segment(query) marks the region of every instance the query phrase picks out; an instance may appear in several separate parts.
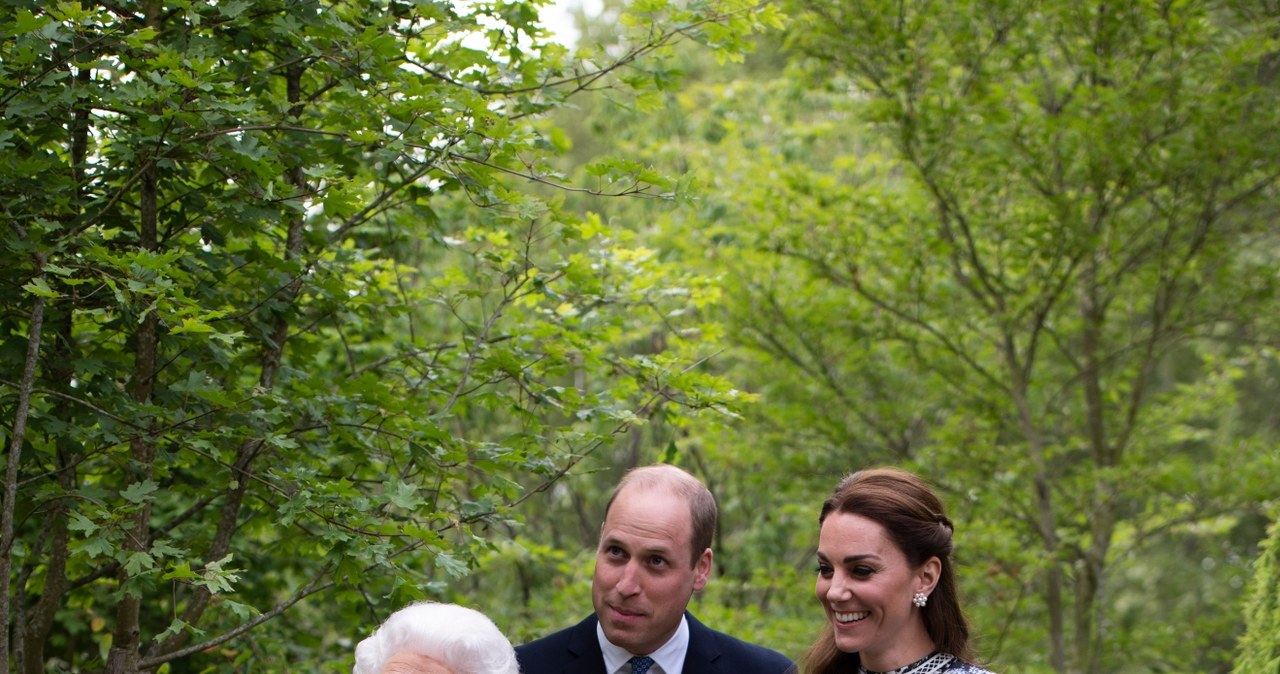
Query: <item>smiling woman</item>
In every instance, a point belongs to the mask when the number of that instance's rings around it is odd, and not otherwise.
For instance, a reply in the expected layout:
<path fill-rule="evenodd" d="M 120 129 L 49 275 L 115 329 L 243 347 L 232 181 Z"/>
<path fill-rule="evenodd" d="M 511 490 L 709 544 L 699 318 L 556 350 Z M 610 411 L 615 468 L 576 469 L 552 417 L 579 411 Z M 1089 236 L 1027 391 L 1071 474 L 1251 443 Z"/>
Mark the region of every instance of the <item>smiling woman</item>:
<path fill-rule="evenodd" d="M 861 673 L 930 674 L 937 672 L 981 673 L 986 671 L 970 663 L 974 656 L 968 643 L 969 629 L 959 603 L 951 558 L 953 527 L 940 500 L 920 477 L 895 467 L 860 471 L 845 478 L 821 509 L 815 592 L 829 623 L 808 654 L 805 671 L 809 674 L 832 674 L 856 670 Z"/>

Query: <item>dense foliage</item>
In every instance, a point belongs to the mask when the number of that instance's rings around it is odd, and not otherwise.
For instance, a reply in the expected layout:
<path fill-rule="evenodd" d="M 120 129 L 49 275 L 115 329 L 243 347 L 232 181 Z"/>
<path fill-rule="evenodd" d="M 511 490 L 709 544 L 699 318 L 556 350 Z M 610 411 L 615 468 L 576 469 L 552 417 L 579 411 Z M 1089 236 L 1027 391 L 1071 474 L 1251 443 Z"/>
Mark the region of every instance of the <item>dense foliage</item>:
<path fill-rule="evenodd" d="M 987 546 L 1021 548 L 995 557 L 984 595 L 1004 598 L 1013 643 L 1036 644 L 1051 671 L 1088 672 L 1193 662 L 1195 669 L 1223 668 L 1231 652 L 1232 603 L 1211 611 L 1177 601 L 1177 585 L 1156 584 L 1154 594 L 1170 598 L 1133 614 L 1126 604 L 1153 589 L 1142 556 L 1162 552 L 1161 539 L 1180 539 L 1248 512 L 1272 493 L 1276 465 L 1271 431 L 1213 414 L 1233 406 L 1241 379 L 1274 372 L 1270 318 L 1276 310 L 1276 282 L 1266 250 L 1274 250 L 1279 147 L 1269 129 L 1280 123 L 1280 92 L 1274 79 L 1276 13 L 1265 3 L 1037 3 L 800 3 L 793 44 L 820 66 L 820 82 L 853 86 L 866 97 L 855 113 L 878 130 L 883 157 L 828 172 L 841 188 L 814 196 L 798 182 L 767 211 L 791 219 L 770 237 L 782 254 L 801 261 L 811 276 L 846 295 L 875 339 L 870 352 L 894 348 L 893 369 L 931 378 L 920 398 L 931 417 L 904 453 L 954 480 L 957 472 L 994 502 L 982 511 L 984 523 L 1000 527 Z M 1153 613 L 1204 636 L 1170 638 L 1166 624 L 1141 619 Z M 1012 599 L 1025 589 L 1034 599 L 1018 607 Z M 1119 640 L 1108 625 L 1127 627 Z"/>
<path fill-rule="evenodd" d="M 680 185 L 633 162 L 597 160 L 589 185 L 570 185 L 547 162 L 563 143 L 538 117 L 596 86 L 643 96 L 670 43 L 693 37 L 730 51 L 761 19 L 749 3 L 725 1 L 637 14 L 631 50 L 576 58 L 545 38 L 535 2 L 265 0 L 256 2 L 3 2 L 0 19 L 0 398 L 6 452 L 1 659 L 21 671 L 281 671 L 349 668 L 349 640 L 412 597 L 439 596 L 476 561 L 522 500 L 554 484 L 578 462 L 636 424 L 738 403 L 728 384 L 697 369 L 712 349 L 687 336 L 665 346 L 631 347 L 662 333 L 696 328 L 679 314 L 705 300 L 702 280 L 667 269 L 628 233 L 596 218 L 564 212 L 554 191 L 537 197 L 533 185 L 614 197 L 676 198 Z"/>
<path fill-rule="evenodd" d="M 1246 630 L 1241 640 L 1241 648 L 1233 672 L 1237 674 L 1280 672 L 1280 611 L 1280 596 L 1274 590 L 1280 583 L 1280 518 L 1272 523 L 1260 554 L 1256 561 L 1253 580 L 1250 584 L 1245 606 Z"/>
<path fill-rule="evenodd" d="M 724 298 L 714 306 L 727 356 L 716 361 L 726 376 L 761 398 L 731 429 L 693 427 L 675 440 L 684 458 L 715 483 L 728 515 L 717 577 L 699 609 L 796 656 L 820 624 L 807 571 L 815 507 L 840 473 L 878 462 L 907 465 L 935 479 L 956 511 L 958 553 L 980 652 L 999 671 L 1050 672 L 1230 671 L 1241 627 L 1241 600 L 1279 475 L 1275 265 L 1279 103 L 1275 3 L 859 2 L 789 2 L 785 49 L 765 49 L 742 68 L 718 66 L 692 53 L 683 64 L 693 82 L 667 94 L 661 116 L 602 109 L 593 124 L 606 132 L 578 145 L 617 149 L 698 177 L 704 189 L 691 208 L 675 210 L 611 203 L 609 216 L 643 226 L 667 257 L 723 278 Z"/>
<path fill-rule="evenodd" d="M 6 657 L 17 671 L 345 671 L 353 639 L 412 597 L 455 599 L 489 613 L 516 643 L 575 622 L 588 612 L 592 551 L 608 489 L 627 466 L 673 460 L 705 479 L 722 505 L 713 580 L 692 607 L 705 623 L 799 657 L 822 625 L 811 578 L 817 506 L 842 473 L 875 463 L 903 464 L 933 479 L 952 509 L 963 592 L 982 657 L 1001 672 L 1231 672 L 1274 669 L 1274 528 L 1260 557 L 1280 475 L 1277 237 L 1280 196 L 1280 12 L 1273 2 L 783 2 L 607 0 L 571 54 L 534 24 L 541 1 L 268 0 L 207 3 L 0 3 L 0 434 L 7 456 L 3 521 Z M 749 36 L 773 28 L 745 58 Z"/>

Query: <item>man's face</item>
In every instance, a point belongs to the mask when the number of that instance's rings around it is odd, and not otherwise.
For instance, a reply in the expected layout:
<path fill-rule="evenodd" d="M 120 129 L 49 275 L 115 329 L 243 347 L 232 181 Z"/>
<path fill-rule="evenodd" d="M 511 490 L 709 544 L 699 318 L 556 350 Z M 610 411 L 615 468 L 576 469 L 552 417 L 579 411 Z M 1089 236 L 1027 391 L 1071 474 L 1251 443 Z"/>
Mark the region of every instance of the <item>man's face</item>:
<path fill-rule="evenodd" d="M 683 499 L 660 488 L 646 489 L 632 485 L 617 495 L 602 527 L 592 587 L 593 604 L 603 630 L 609 641 L 636 655 L 649 655 L 674 635 L 692 594 L 705 586 L 711 568 L 712 552 L 705 549 L 692 567 L 690 509 Z"/>

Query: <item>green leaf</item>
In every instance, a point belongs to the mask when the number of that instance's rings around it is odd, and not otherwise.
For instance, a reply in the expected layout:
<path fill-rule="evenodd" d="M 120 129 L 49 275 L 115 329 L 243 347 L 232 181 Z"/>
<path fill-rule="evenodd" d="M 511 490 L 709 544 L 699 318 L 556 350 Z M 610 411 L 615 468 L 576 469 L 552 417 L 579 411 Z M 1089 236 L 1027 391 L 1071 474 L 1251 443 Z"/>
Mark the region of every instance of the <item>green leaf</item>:
<path fill-rule="evenodd" d="M 99 557 L 110 557 L 114 552 L 115 548 L 111 541 L 103 536 L 97 536 L 86 540 L 82 545 L 78 547 L 78 551 L 86 555 L 91 559 L 95 559 Z"/>
<path fill-rule="evenodd" d="M 396 480 L 391 483 L 387 492 L 387 497 L 390 502 L 398 507 L 412 512 L 426 502 L 419 496 L 417 486 Z"/>
<path fill-rule="evenodd" d="M 52 20 L 48 15 L 44 14 L 36 15 L 28 10 L 24 9 L 16 12 L 14 22 L 10 28 L 11 34 L 19 36 L 36 31 L 40 29 Z"/>
<path fill-rule="evenodd" d="M 245 622 L 261 615 L 261 612 L 253 606 L 234 601 L 225 598 L 221 603 L 222 607 L 229 611 L 238 618 L 241 622 Z"/>
<path fill-rule="evenodd" d="M 75 272 L 72 269 L 52 263 L 49 263 L 44 266 L 43 271 L 61 276 L 70 276 Z"/>
<path fill-rule="evenodd" d="M 153 481 L 149 479 L 142 482 L 134 483 L 120 493 L 121 497 L 130 502 L 138 505 L 144 501 L 158 489 L 158 485 Z"/>
<path fill-rule="evenodd" d="M 248 0 L 232 0 L 218 5 L 218 10 L 221 14 L 229 19 L 234 19 L 240 16 L 246 10 L 253 6 L 252 2 Z"/>
<path fill-rule="evenodd" d="M 81 532 L 86 535 L 90 535 L 99 530 L 99 526 L 90 520 L 83 514 L 78 512 L 72 514 L 71 518 L 67 525 L 69 530 Z"/>
<path fill-rule="evenodd" d="M 438 552 L 435 557 L 436 566 L 441 570 L 449 577 L 455 579 L 465 577 L 469 572 L 468 566 L 464 563 L 452 555 L 446 552 Z"/>
<path fill-rule="evenodd" d="M 129 576 L 135 576 L 146 570 L 154 568 L 154 560 L 152 556 L 146 552 L 136 551 L 128 555 L 124 564 L 124 569 Z"/>
<path fill-rule="evenodd" d="M 233 555 L 229 554 L 217 561 L 209 563 L 199 574 L 201 579 L 198 584 L 203 585 L 215 594 L 233 592 L 235 582 L 239 581 L 239 570 L 226 566 L 233 560 Z"/>
<path fill-rule="evenodd" d="M 165 580 L 189 580 L 199 578 L 199 575 L 190 568 L 189 562 L 183 561 L 172 566 L 169 572 L 166 573 L 161 577 Z"/>
<path fill-rule="evenodd" d="M 46 280 L 42 277 L 38 277 L 21 286 L 26 290 L 32 294 L 41 297 L 49 299 L 55 299 L 61 295 L 50 288 Z"/>
<path fill-rule="evenodd" d="M 196 334 L 207 334 L 215 332 L 215 329 L 207 323 L 197 318 L 189 317 L 183 319 L 180 324 L 171 328 L 171 334 L 181 334 L 185 333 Z"/>
<path fill-rule="evenodd" d="M 173 546 L 170 541 L 166 539 L 162 539 L 153 543 L 150 551 L 153 556 L 158 557 L 165 557 L 169 558 L 184 555 L 186 551 Z"/>
<path fill-rule="evenodd" d="M 167 629 L 156 635 L 152 640 L 158 643 L 163 641 L 169 637 L 179 634 L 189 628 L 189 625 L 180 619 L 174 618 Z"/>

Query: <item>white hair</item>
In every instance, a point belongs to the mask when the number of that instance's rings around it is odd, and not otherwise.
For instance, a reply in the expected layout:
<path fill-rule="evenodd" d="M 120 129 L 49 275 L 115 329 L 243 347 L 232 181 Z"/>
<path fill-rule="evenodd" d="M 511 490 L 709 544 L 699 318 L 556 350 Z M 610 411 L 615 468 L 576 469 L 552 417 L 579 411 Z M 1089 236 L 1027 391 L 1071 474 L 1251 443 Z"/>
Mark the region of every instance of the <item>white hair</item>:
<path fill-rule="evenodd" d="M 353 674 L 380 674 L 387 661 L 398 652 L 413 652 L 439 660 L 459 674 L 520 674 L 514 650 L 510 642 L 487 616 L 475 610 L 454 604 L 418 602 L 396 611 L 370 636 L 360 642 L 356 648 Z"/>

